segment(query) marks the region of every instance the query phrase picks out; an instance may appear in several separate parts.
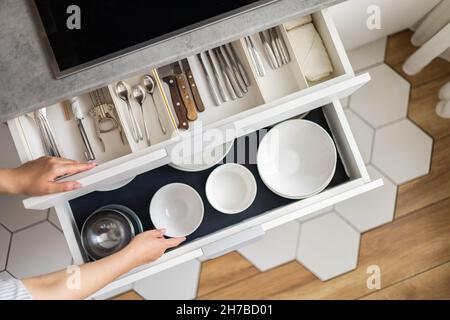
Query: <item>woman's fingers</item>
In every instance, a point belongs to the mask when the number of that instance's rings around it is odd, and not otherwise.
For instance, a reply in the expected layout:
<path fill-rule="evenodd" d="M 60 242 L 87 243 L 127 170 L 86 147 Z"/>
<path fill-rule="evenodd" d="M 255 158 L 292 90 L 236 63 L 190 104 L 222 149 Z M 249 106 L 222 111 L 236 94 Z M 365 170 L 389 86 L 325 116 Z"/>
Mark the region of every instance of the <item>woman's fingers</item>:
<path fill-rule="evenodd" d="M 181 237 L 179 238 L 175 238 L 165 239 L 164 242 L 166 246 L 166 248 L 171 248 L 176 247 L 180 244 L 186 240 L 186 238 L 185 237 Z"/>
<path fill-rule="evenodd" d="M 97 165 L 94 163 L 75 163 L 73 164 L 63 164 L 55 168 L 55 177 L 58 177 L 66 175 L 71 175 L 89 170 L 95 167 Z"/>
<path fill-rule="evenodd" d="M 149 231 L 148 230 L 148 234 L 152 236 L 153 237 L 158 238 L 162 238 L 164 235 L 166 231 L 166 229 L 157 229 Z"/>
<path fill-rule="evenodd" d="M 48 184 L 48 189 L 46 193 L 50 194 L 62 192 L 67 192 L 79 189 L 83 186 L 78 182 L 74 181 L 70 181 L 68 182 L 53 182 Z"/>

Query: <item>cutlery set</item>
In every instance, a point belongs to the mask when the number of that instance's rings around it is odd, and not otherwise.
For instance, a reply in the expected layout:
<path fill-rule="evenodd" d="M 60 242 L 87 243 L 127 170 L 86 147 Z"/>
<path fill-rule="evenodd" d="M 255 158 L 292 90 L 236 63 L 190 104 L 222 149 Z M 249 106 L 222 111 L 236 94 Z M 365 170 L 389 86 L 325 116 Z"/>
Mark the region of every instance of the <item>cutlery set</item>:
<path fill-rule="evenodd" d="M 259 35 L 264 51 L 265 56 L 271 68 L 275 70 L 287 64 L 291 61 L 291 58 L 285 42 L 278 27 L 276 27 L 260 32 Z M 251 37 L 249 36 L 244 38 L 247 49 L 252 63 L 258 76 L 263 78 L 266 74 L 266 71 L 262 62 L 261 56 Z"/>
<path fill-rule="evenodd" d="M 132 87 L 124 81 L 121 81 L 116 84 L 115 89 L 116 94 L 120 99 L 126 103 L 127 109 L 127 115 L 129 119 L 129 123 L 131 128 L 131 132 L 134 140 L 137 143 L 144 140 L 144 134 L 145 136 L 145 140 L 148 146 L 151 146 L 150 129 L 146 121 L 144 104 L 148 95 L 151 97 L 154 107 L 156 111 L 161 131 L 166 135 L 167 130 L 162 120 L 162 116 L 157 106 L 154 98 L 154 94 L 156 86 L 156 82 L 151 75 L 144 75 L 141 80 L 141 84 L 138 84 Z M 131 104 L 131 101 L 135 101 L 140 107 L 143 129 L 142 130 Z"/>
<path fill-rule="evenodd" d="M 215 105 L 218 106 L 231 100 L 242 98 L 248 93 L 248 88 L 251 84 L 247 73 L 233 47 L 230 43 L 198 54 L 196 55 L 199 61 L 211 95 Z"/>
<path fill-rule="evenodd" d="M 31 118 L 35 123 L 38 128 L 40 135 L 41 140 L 45 149 L 46 155 L 53 157 L 62 157 L 63 154 L 59 146 L 56 141 L 55 136 L 51 127 L 49 121 L 47 117 L 47 111 L 45 107 L 41 109 L 36 111 L 32 113 L 26 115 Z"/>

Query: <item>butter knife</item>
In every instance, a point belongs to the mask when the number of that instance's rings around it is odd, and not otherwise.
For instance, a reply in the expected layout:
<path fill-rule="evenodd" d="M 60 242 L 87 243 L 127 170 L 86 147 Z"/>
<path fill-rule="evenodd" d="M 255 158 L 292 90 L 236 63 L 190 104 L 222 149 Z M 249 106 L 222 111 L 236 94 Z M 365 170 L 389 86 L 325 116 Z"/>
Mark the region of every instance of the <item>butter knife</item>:
<path fill-rule="evenodd" d="M 211 96 L 216 106 L 218 106 L 222 104 L 219 95 L 216 88 L 215 83 L 213 83 L 212 71 L 209 65 L 209 64 L 204 63 L 206 62 L 206 56 L 204 52 L 201 52 L 203 53 L 197 55 L 198 58 L 206 79 L 206 81 L 208 85 Z"/>

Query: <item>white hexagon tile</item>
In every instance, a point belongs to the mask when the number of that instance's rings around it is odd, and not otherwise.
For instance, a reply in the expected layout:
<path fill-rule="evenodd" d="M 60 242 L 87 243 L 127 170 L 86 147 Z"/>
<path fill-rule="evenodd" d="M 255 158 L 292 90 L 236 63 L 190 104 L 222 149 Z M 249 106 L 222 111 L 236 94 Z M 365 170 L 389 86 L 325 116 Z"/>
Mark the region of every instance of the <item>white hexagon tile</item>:
<path fill-rule="evenodd" d="M 382 178 L 385 184 L 381 187 L 361 195 L 337 204 L 334 209 L 346 220 L 361 232 L 365 232 L 393 220 L 396 202 L 397 188 L 395 184 L 377 170 L 371 166 L 368 166 L 367 169 L 371 178 L 374 180 Z"/>
<path fill-rule="evenodd" d="M 360 234 L 352 227 L 334 212 L 332 212 L 309 220 L 301 224 L 299 240 L 297 252 L 297 260 L 315 275 L 322 281 L 326 281 L 337 276 L 356 268 L 359 248 Z"/>
<path fill-rule="evenodd" d="M 381 171 L 393 180 L 397 184 L 401 184 L 427 174 L 430 169 L 433 141 L 430 137 L 409 120 L 405 119 L 382 128 L 376 131 L 372 163 Z"/>
<path fill-rule="evenodd" d="M 299 228 L 299 221 L 294 221 L 268 231 L 267 232 L 262 239 L 245 247 L 238 250 L 238 252 L 253 264 L 257 268 L 262 272 L 286 263 L 295 259 Z"/>
<path fill-rule="evenodd" d="M 17 278 L 22 278 L 45 274 L 66 268 L 71 264 L 72 259 L 63 234 L 48 222 L 44 222 L 13 234 L 11 242 L 11 246 L 7 266 L 7 271 Z"/>
<path fill-rule="evenodd" d="M 370 161 L 373 143 L 374 135 L 374 129 L 372 128 L 364 121 L 351 110 L 347 109 L 345 112 L 351 129 L 355 138 L 358 148 L 365 163 L 368 164 Z"/>
<path fill-rule="evenodd" d="M 201 266 L 201 262 L 197 260 L 193 260 L 183 264 L 161 272 L 142 280 L 136 282 L 133 289 L 144 298 L 147 300 L 190 300 L 196 297 Z"/>
<path fill-rule="evenodd" d="M 0 280 L 4 280 L 5 281 L 10 279 L 13 278 L 8 272 L 4 271 L 2 272 L 0 272 Z"/>
<path fill-rule="evenodd" d="M 372 78 L 370 82 L 355 92 L 350 99 L 350 108 L 358 115 L 369 123 L 372 127 L 377 128 L 381 126 L 406 117 L 409 100 L 410 88 L 410 84 L 393 70 L 385 64 L 380 65 L 367 70 L 370 74 Z"/>
<path fill-rule="evenodd" d="M 387 38 L 382 38 L 378 40 L 358 48 L 353 49 L 348 52 L 348 56 L 354 70 L 357 71 L 382 63 L 384 61 L 387 41 Z"/>
<path fill-rule="evenodd" d="M 8 230 L 1 225 L 0 226 L 0 271 L 4 270 L 6 266 L 6 262 L 8 258 L 8 254 L 10 242 L 11 234 Z"/>

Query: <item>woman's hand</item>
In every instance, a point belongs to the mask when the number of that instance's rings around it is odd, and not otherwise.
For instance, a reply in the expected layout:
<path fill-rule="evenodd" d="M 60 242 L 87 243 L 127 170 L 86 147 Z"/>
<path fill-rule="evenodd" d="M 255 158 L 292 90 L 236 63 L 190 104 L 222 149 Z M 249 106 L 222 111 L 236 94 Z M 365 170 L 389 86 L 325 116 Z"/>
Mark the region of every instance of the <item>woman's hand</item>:
<path fill-rule="evenodd" d="M 57 158 L 43 157 L 27 163 L 15 169 L 7 169 L 0 171 L 0 176 L 4 181 L 0 187 L 0 192 L 4 192 L 14 194 L 23 194 L 33 196 L 37 196 L 54 193 L 71 191 L 81 188 L 81 184 L 75 181 L 59 182 L 55 182 L 55 179 L 62 176 L 74 174 L 91 169 L 97 165 L 93 163 L 82 163 L 72 160 Z"/>
<path fill-rule="evenodd" d="M 127 257 L 133 263 L 133 268 L 145 264 L 152 262 L 160 258 L 164 254 L 167 249 L 175 247 L 182 243 L 187 238 L 172 238 L 168 239 L 164 238 L 166 230 L 162 229 L 158 229 L 142 233 L 133 238 L 129 245 L 123 249 Z"/>

